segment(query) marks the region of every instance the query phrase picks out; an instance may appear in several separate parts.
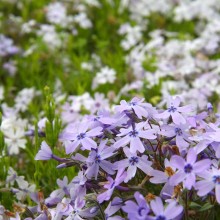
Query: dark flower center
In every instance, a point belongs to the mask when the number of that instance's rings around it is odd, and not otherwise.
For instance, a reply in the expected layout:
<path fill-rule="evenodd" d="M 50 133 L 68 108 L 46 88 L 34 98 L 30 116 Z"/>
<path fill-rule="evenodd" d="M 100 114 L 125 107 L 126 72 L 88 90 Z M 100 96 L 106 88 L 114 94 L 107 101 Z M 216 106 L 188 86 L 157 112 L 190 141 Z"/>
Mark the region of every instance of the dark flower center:
<path fill-rule="evenodd" d="M 171 105 L 169 109 L 168 107 L 168 112 L 174 112 L 178 109 L 172 105 Z"/>
<path fill-rule="evenodd" d="M 157 216 L 156 220 L 166 220 L 166 217 L 161 215 Z"/>
<path fill-rule="evenodd" d="M 137 103 L 135 102 L 129 102 L 129 106 L 136 106 Z"/>
<path fill-rule="evenodd" d="M 140 207 L 138 210 L 139 217 L 140 216 L 142 216 L 146 214 L 145 209 L 144 207 Z"/>
<path fill-rule="evenodd" d="M 100 155 L 96 155 L 95 159 L 95 163 L 100 163 L 101 161 L 101 159 Z"/>
<path fill-rule="evenodd" d="M 132 156 L 129 160 L 130 165 L 134 165 L 138 163 L 138 157 L 134 156 Z"/>
<path fill-rule="evenodd" d="M 84 133 L 79 133 L 81 134 L 77 135 L 77 139 L 80 140 L 85 138 L 86 134 Z"/>
<path fill-rule="evenodd" d="M 99 108 L 101 105 L 98 101 L 96 104 L 95 102 L 95 107 Z"/>
<path fill-rule="evenodd" d="M 220 176 L 213 176 L 213 182 L 216 184 L 220 184 Z"/>
<path fill-rule="evenodd" d="M 184 168 L 184 172 L 187 173 L 191 173 L 191 172 L 193 168 L 191 164 L 187 164 Z"/>
<path fill-rule="evenodd" d="M 181 129 L 179 128 L 175 128 L 175 131 L 176 135 L 181 136 L 183 134 Z"/>
<path fill-rule="evenodd" d="M 139 134 L 138 133 L 136 130 L 132 130 L 134 131 L 131 131 L 128 133 L 130 137 L 135 137 Z"/>

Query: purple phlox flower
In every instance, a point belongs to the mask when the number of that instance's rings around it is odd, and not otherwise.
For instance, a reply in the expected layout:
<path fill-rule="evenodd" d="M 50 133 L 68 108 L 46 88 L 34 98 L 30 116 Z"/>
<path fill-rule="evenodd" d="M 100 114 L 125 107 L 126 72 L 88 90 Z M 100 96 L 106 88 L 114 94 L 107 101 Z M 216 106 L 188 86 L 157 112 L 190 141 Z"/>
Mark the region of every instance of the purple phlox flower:
<path fill-rule="evenodd" d="M 115 179 L 114 181 L 110 176 L 108 178 L 107 176 L 108 183 L 104 185 L 104 188 L 108 190 L 98 195 L 97 198 L 98 202 L 101 203 L 104 201 L 108 201 L 110 199 L 115 188 L 121 184 L 124 180 L 125 179 L 127 174 L 125 170 L 124 172 L 124 169 L 119 169 Z"/>
<path fill-rule="evenodd" d="M 13 40 L 4 36 L 5 35 L 0 35 L 0 56 L 4 57 L 5 56 L 9 55 L 13 55 L 19 52 L 20 51 L 19 48 L 13 45 Z"/>
<path fill-rule="evenodd" d="M 111 111 L 102 110 L 97 113 L 97 115 L 92 116 L 88 116 L 88 120 L 90 121 L 92 129 L 94 127 L 100 126 L 103 127 L 103 131 L 111 131 L 117 127 L 119 127 L 123 125 L 121 124 L 126 124 L 128 120 L 127 116 L 126 115 L 121 113 L 117 113 L 113 115 L 109 112 Z"/>
<path fill-rule="evenodd" d="M 14 190 L 14 194 L 15 193 L 18 200 L 23 200 L 29 195 L 35 191 L 36 186 L 34 184 L 30 185 L 29 184 L 29 183 L 25 181 L 23 185 L 23 182 L 22 185 L 19 185 L 19 189 L 12 188 L 12 193 Z"/>
<path fill-rule="evenodd" d="M 170 117 L 170 115 L 172 119 L 175 124 L 184 124 L 186 123 L 186 119 L 185 118 L 182 114 L 188 113 L 192 111 L 192 106 L 189 105 L 185 106 L 179 107 L 181 101 L 180 97 L 177 96 L 176 98 L 170 98 L 167 103 L 167 110 L 166 110 L 163 112 L 155 115 L 154 117 L 157 118 L 166 119 Z"/>
<path fill-rule="evenodd" d="M 175 155 L 171 157 L 171 158 L 170 162 L 172 166 L 176 167 L 178 170 L 175 174 L 170 177 L 169 181 L 170 185 L 172 185 L 174 186 L 180 183 L 181 182 L 183 182 L 183 187 L 189 189 L 189 190 L 195 185 L 196 177 L 197 174 L 203 172 L 210 167 L 211 163 L 212 162 L 208 159 L 206 159 L 196 162 L 197 156 L 196 152 L 192 147 L 188 152 L 186 159 L 186 161 L 180 156 Z"/>
<path fill-rule="evenodd" d="M 15 180 L 16 181 L 19 187 L 25 185 L 25 184 L 28 185 L 28 182 L 24 180 L 24 176 L 18 176 L 16 171 L 11 167 L 10 167 L 8 171 L 8 175 L 6 179 L 6 183 L 10 183 L 10 185 L 14 185 Z"/>
<path fill-rule="evenodd" d="M 74 106 L 67 102 L 68 103 L 65 103 L 62 107 L 61 117 L 63 122 L 65 123 L 69 123 L 77 121 L 77 119 L 81 118 L 80 117 L 80 115 L 74 108 Z"/>
<path fill-rule="evenodd" d="M 175 193 L 174 189 L 175 187 L 170 185 L 168 181 L 163 187 L 160 193 L 160 197 L 166 201 L 167 202 L 171 201 L 172 200 L 173 202 L 173 197 L 175 197 Z"/>
<path fill-rule="evenodd" d="M 168 159 L 165 159 L 164 163 L 165 165 L 165 170 L 163 171 L 157 170 L 153 170 L 148 174 L 153 177 L 150 178 L 150 182 L 155 184 L 166 183 L 167 183 L 168 179 L 175 173 L 176 169 L 176 168 L 172 166 L 172 165 Z"/>
<path fill-rule="evenodd" d="M 68 180 L 66 176 L 62 179 L 64 180 L 57 179 L 57 183 L 60 188 L 56 190 L 53 191 L 50 195 L 45 201 L 47 202 L 45 203 L 50 203 L 51 205 L 51 201 L 56 201 L 60 202 L 66 194 L 68 197 L 70 194 L 70 189 L 71 189 L 73 185 L 74 184 L 70 182 L 68 185 Z"/>
<path fill-rule="evenodd" d="M 87 160 L 88 167 L 85 173 L 88 178 L 90 179 L 94 176 L 96 180 L 98 175 L 99 169 L 100 167 L 107 173 L 111 175 L 112 175 L 115 173 L 114 169 L 114 165 L 110 162 L 106 160 L 108 158 L 114 155 L 113 151 L 115 151 L 115 149 L 111 147 L 108 147 L 106 146 L 107 140 L 101 142 L 98 148 L 94 149 L 92 149 Z"/>
<path fill-rule="evenodd" d="M 35 157 L 35 160 L 50 160 L 52 158 L 53 154 L 51 149 L 44 140 L 41 144 L 41 149 L 40 149 Z"/>
<path fill-rule="evenodd" d="M 142 170 L 144 172 L 149 175 L 152 170 L 153 170 L 151 166 L 152 164 L 152 162 L 147 159 L 149 158 L 145 155 L 141 156 L 141 157 L 136 155 L 138 154 L 134 153 L 132 153 L 128 150 L 130 149 L 126 147 L 123 149 L 127 158 L 122 160 L 115 163 L 116 169 L 124 169 L 128 168 L 127 171 L 127 175 L 124 181 L 126 183 L 135 176 L 137 169 L 138 168 Z"/>
<path fill-rule="evenodd" d="M 56 216 L 57 218 L 60 217 L 60 220 L 63 215 L 67 216 L 73 211 L 73 207 L 72 206 L 70 203 L 71 203 L 71 200 L 67 198 L 63 198 L 61 202 L 57 204 L 56 211 Z"/>
<path fill-rule="evenodd" d="M 188 117 L 187 119 L 188 123 L 192 126 L 191 127 L 199 129 L 206 128 L 207 124 L 204 120 L 208 116 L 207 112 L 202 112 L 197 115 Z"/>
<path fill-rule="evenodd" d="M 214 131 L 207 126 L 203 128 L 190 128 L 189 132 L 191 135 L 191 136 L 187 138 L 191 141 L 194 141 L 196 144 L 194 148 L 198 154 L 207 148 L 207 146 L 211 144 L 212 142 L 212 140 L 209 140 L 210 138 L 208 134 L 211 132 L 209 131 Z"/>
<path fill-rule="evenodd" d="M 146 201 L 146 200 L 143 195 L 138 192 L 135 192 L 134 197 L 136 201 L 136 202 L 130 200 L 125 202 L 125 204 L 122 208 L 122 210 L 128 214 L 128 219 L 131 220 L 146 220 L 150 211 L 150 209 Z"/>
<path fill-rule="evenodd" d="M 188 138 L 195 141 L 199 141 L 198 142 L 194 148 L 197 154 L 201 153 L 203 151 L 210 145 L 211 141 L 204 139 L 203 139 L 202 135 L 200 140 L 197 139 L 199 138 L 198 136 L 196 140 L 191 138 Z"/>
<path fill-rule="evenodd" d="M 122 124 L 127 122 L 127 118 L 126 115 L 119 113 L 113 114 L 115 115 L 110 115 L 110 114 L 108 115 L 104 114 L 104 111 L 100 116 L 99 121 L 104 125 L 112 126 L 109 128 L 114 128 L 118 126 L 121 126 Z"/>
<path fill-rule="evenodd" d="M 66 220 L 73 220 L 71 219 L 78 220 L 82 220 L 82 216 L 81 218 L 80 213 L 82 209 L 85 205 L 85 201 L 84 200 L 76 199 L 74 203 L 74 206 L 72 208 L 72 212 L 68 213 L 68 218 L 67 216 Z"/>
<path fill-rule="evenodd" d="M 190 135 L 188 133 L 188 125 L 186 122 L 185 124 L 181 124 L 175 125 L 177 124 L 163 125 L 161 127 L 161 131 L 158 133 L 160 134 L 167 137 L 175 137 L 176 141 L 176 145 L 177 145 L 180 151 L 182 151 L 186 149 L 189 145 L 189 137 Z"/>
<path fill-rule="evenodd" d="M 78 184 L 82 186 L 85 185 L 85 184 L 87 180 L 87 179 L 84 172 L 83 171 L 79 171 L 77 176 L 72 179 L 74 180 L 70 181 L 75 184 Z"/>
<path fill-rule="evenodd" d="M 69 195 L 69 191 L 72 186 L 72 183 L 68 184 L 68 179 L 66 176 L 62 179 L 64 180 L 57 179 L 57 185 L 61 188 L 55 191 L 57 192 L 55 194 L 60 196 L 57 196 L 62 198 L 64 195 Z"/>
<path fill-rule="evenodd" d="M 206 136 L 207 139 L 212 141 L 219 142 L 220 142 L 220 136 L 219 138 L 220 131 L 220 127 L 219 129 L 218 125 L 211 123 L 207 126 L 209 126 L 209 129 L 207 129 Z"/>
<path fill-rule="evenodd" d="M 139 118 L 145 117 L 146 118 L 148 117 L 148 113 L 147 108 L 152 108 L 152 106 L 148 103 L 143 103 L 144 99 L 140 99 L 136 97 L 129 102 L 124 101 L 126 100 L 122 100 L 119 105 L 115 107 L 116 111 L 121 112 L 133 110 L 138 117 Z"/>
<path fill-rule="evenodd" d="M 105 214 L 105 220 L 121 220 L 125 219 L 119 216 L 111 216 L 114 214 L 122 207 L 123 203 L 122 199 L 118 197 L 115 197 L 109 204 L 105 210 L 104 212 Z"/>
<path fill-rule="evenodd" d="M 165 184 L 162 189 L 160 193 L 161 197 L 164 198 L 171 197 L 173 194 L 174 190 L 174 186 L 171 186 L 168 181 L 171 176 L 175 174 L 176 168 L 171 165 L 170 161 L 166 158 L 164 162 L 165 166 L 165 170 L 164 171 L 156 170 L 152 170 L 149 175 L 153 177 L 150 178 L 150 182 L 156 184 L 158 184 L 165 183 Z"/>
<path fill-rule="evenodd" d="M 150 205 L 153 212 L 155 216 L 155 217 L 151 219 L 160 220 L 171 220 L 179 216 L 183 212 L 183 208 L 180 204 L 179 206 L 176 201 L 173 201 L 168 204 L 164 209 L 164 207 L 163 203 L 160 197 L 156 197 L 155 199 L 150 202 Z"/>
<path fill-rule="evenodd" d="M 70 197 L 72 201 L 75 201 L 77 197 L 78 198 L 83 199 L 86 194 L 86 189 L 87 189 L 86 185 L 87 183 L 87 179 L 84 172 L 82 171 L 80 171 L 76 177 L 75 176 L 71 182 L 74 185 L 71 185 L 70 193 Z"/>
<path fill-rule="evenodd" d="M 205 170 L 204 172 L 198 174 L 199 177 L 203 178 L 203 179 L 195 183 L 195 189 L 198 190 L 197 194 L 201 197 L 206 195 L 214 189 L 215 189 L 215 193 L 217 202 L 220 204 L 220 169 L 215 168 L 217 167 L 211 166 L 213 167 L 209 170 Z"/>
<path fill-rule="evenodd" d="M 217 125 L 210 123 L 209 126 L 211 129 L 207 131 L 204 135 L 205 139 L 209 141 L 204 142 L 208 145 L 211 145 L 215 151 L 215 154 L 217 158 L 220 158 L 220 136 L 219 138 L 220 134 L 220 129 Z"/>
<path fill-rule="evenodd" d="M 88 219 L 92 218 L 97 215 L 98 209 L 99 208 L 95 207 L 94 206 L 89 208 L 85 208 L 86 203 L 85 200 L 82 200 L 78 198 L 76 198 L 75 202 L 74 200 L 74 205 L 71 207 L 73 208 L 72 212 L 68 213 L 68 218 L 67 216 L 66 220 L 79 220 Z"/>
<path fill-rule="evenodd" d="M 84 198 L 86 195 L 87 190 L 86 189 L 86 185 L 82 185 L 76 184 L 72 186 L 70 190 L 70 197 L 72 201 L 74 201 L 78 198 L 80 199 L 84 199 Z"/>
<path fill-rule="evenodd" d="M 109 102 L 107 98 L 106 100 L 104 94 L 99 93 L 95 93 L 93 103 L 91 108 L 91 112 L 94 113 L 100 110 L 105 109 L 109 109 Z"/>
<path fill-rule="evenodd" d="M 126 145 L 130 143 L 130 149 L 131 153 L 136 153 L 136 151 L 143 153 L 145 150 L 145 148 L 140 138 L 147 139 L 156 139 L 155 130 L 153 129 L 144 130 L 143 128 L 144 128 L 146 123 L 145 122 L 141 122 L 136 124 L 134 125 L 136 126 L 131 126 L 128 128 L 127 129 L 123 128 L 120 129 L 120 134 L 116 135 L 120 137 L 123 136 L 125 137 L 120 138 L 114 143 L 113 147 L 114 147 L 117 149 Z"/>
<path fill-rule="evenodd" d="M 82 122 L 77 124 L 77 123 L 70 126 L 61 134 L 60 139 L 63 141 L 69 141 L 65 143 L 66 154 L 73 153 L 80 144 L 82 145 L 81 149 L 83 150 L 88 149 L 86 150 L 91 150 L 91 148 L 95 148 L 97 147 L 97 143 L 92 139 L 92 137 L 96 137 L 102 134 L 102 127 L 97 127 L 87 131 L 89 128 L 89 123 Z"/>

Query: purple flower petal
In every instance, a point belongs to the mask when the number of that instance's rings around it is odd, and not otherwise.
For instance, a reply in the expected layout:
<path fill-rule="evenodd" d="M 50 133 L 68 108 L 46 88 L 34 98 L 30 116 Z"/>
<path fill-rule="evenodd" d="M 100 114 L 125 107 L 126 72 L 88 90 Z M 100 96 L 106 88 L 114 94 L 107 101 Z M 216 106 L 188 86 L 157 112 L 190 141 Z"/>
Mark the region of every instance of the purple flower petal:
<path fill-rule="evenodd" d="M 163 203 L 162 202 L 161 198 L 157 197 L 153 200 L 152 200 L 150 204 L 151 204 L 152 211 L 153 211 L 155 215 L 163 215 L 164 211 Z"/>
<path fill-rule="evenodd" d="M 124 181 L 126 183 L 135 176 L 137 169 L 137 167 L 135 166 L 129 166 L 127 170 L 127 175 Z"/>
<path fill-rule="evenodd" d="M 97 143 L 93 140 L 90 138 L 86 137 L 82 139 L 81 142 L 84 149 L 91 150 L 93 148 L 94 150 L 97 146 Z"/>
<path fill-rule="evenodd" d="M 101 127 L 97 127 L 87 132 L 86 134 L 88 137 L 92 137 L 101 135 L 102 133 L 103 128 Z"/>
<path fill-rule="evenodd" d="M 165 215 L 167 219 L 173 219 L 180 215 L 182 213 L 183 209 L 183 207 L 179 205 L 176 205 L 178 204 L 174 201 L 170 203 L 169 204 L 166 208 L 164 212 Z"/>
<path fill-rule="evenodd" d="M 174 174 L 174 175 L 170 177 L 169 181 L 170 185 L 175 186 L 177 185 L 185 179 L 186 175 L 183 171 L 180 171 Z"/>
<path fill-rule="evenodd" d="M 210 167 L 211 163 L 212 162 L 208 159 L 204 159 L 204 160 L 199 161 L 194 164 L 193 167 L 194 171 L 197 173 L 203 172 Z"/>
<path fill-rule="evenodd" d="M 140 138 L 136 137 L 132 138 L 131 137 L 130 145 L 130 149 L 131 153 L 136 153 L 137 151 L 141 153 L 142 153 L 146 150 L 145 149 L 141 141 L 140 142 Z"/>
<path fill-rule="evenodd" d="M 204 180 L 201 181 L 197 182 L 195 185 L 195 189 L 199 191 L 196 193 L 200 196 L 204 196 L 208 194 L 215 186 L 214 182 L 213 185 L 210 181 Z"/>
<path fill-rule="evenodd" d="M 174 123 L 177 124 L 185 124 L 186 123 L 186 119 L 178 112 L 177 111 L 172 113 L 171 114 L 172 118 Z"/>
<path fill-rule="evenodd" d="M 66 154 L 69 154 L 75 151 L 78 146 L 79 146 L 80 142 L 81 141 L 72 141 L 74 142 L 66 143 L 65 146 Z"/>
<path fill-rule="evenodd" d="M 185 164 L 185 162 L 183 158 L 179 156 L 175 155 L 173 156 L 172 156 L 170 161 L 171 165 L 177 168 L 178 169 L 182 170 L 184 168 Z"/>
<path fill-rule="evenodd" d="M 114 143 L 113 147 L 116 148 L 116 149 L 124 146 L 130 142 L 130 139 L 126 136 L 122 138 L 121 138 L 117 141 Z"/>
<path fill-rule="evenodd" d="M 115 172 L 113 168 L 114 168 L 113 164 L 108 161 L 103 160 L 103 161 L 100 162 L 100 167 L 106 172 L 111 175 L 113 175 Z"/>
<path fill-rule="evenodd" d="M 190 190 L 192 187 L 193 185 L 194 187 L 196 178 L 194 173 L 191 173 L 187 175 L 185 180 L 184 183 L 184 187 Z"/>
<path fill-rule="evenodd" d="M 188 162 L 186 163 L 194 164 L 197 158 L 197 156 L 196 151 L 192 148 L 190 149 L 189 149 L 186 160 Z"/>

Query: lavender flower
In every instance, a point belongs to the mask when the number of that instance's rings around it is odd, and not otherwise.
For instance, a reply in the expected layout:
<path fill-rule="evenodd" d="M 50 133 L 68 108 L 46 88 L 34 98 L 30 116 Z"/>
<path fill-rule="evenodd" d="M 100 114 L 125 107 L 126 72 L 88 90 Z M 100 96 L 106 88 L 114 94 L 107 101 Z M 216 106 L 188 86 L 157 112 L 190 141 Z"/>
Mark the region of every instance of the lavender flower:
<path fill-rule="evenodd" d="M 165 209 L 162 201 L 160 197 L 156 197 L 155 199 L 151 201 L 150 205 L 152 210 L 155 215 L 155 217 L 151 219 L 160 220 L 170 220 L 174 219 L 179 216 L 182 212 L 183 211 L 183 207 L 182 206 L 177 204 L 176 201 L 171 201 Z"/>
<path fill-rule="evenodd" d="M 171 116 L 174 123 L 177 124 L 184 124 L 186 123 L 186 119 L 183 117 L 182 113 L 189 113 L 192 109 L 192 107 L 188 105 L 188 106 L 179 107 L 181 101 L 179 97 L 177 97 L 174 99 L 170 98 L 170 99 L 167 104 L 167 110 L 166 110 L 162 113 L 156 114 L 155 117 L 157 118 L 166 119 L 170 117 Z"/>
<path fill-rule="evenodd" d="M 0 34 L 0 56 L 3 57 L 9 55 L 13 55 L 19 52 L 19 48 L 13 45 L 13 40 L 9 38 L 5 37 L 5 36 Z"/>
<path fill-rule="evenodd" d="M 218 169 L 213 166 L 210 170 L 205 170 L 201 173 L 197 174 L 204 179 L 199 181 L 195 183 L 195 189 L 199 191 L 196 193 L 200 196 L 204 196 L 206 195 L 214 189 L 215 189 L 215 193 L 217 202 L 220 204 L 220 169 Z"/>
<path fill-rule="evenodd" d="M 211 163 L 212 162 L 208 159 L 206 159 L 196 162 L 197 156 L 197 155 L 194 149 L 192 147 L 188 152 L 186 159 L 186 161 L 181 157 L 176 155 L 172 156 L 170 161 L 172 166 L 176 167 L 178 170 L 175 174 L 170 177 L 169 182 L 170 184 L 174 186 L 180 183 L 180 182 L 184 182 L 183 183 L 184 188 L 186 188 L 190 190 L 195 184 L 196 176 L 199 173 L 203 172 L 210 167 Z"/>
<path fill-rule="evenodd" d="M 66 149 L 66 153 L 69 154 L 75 151 L 77 147 L 81 144 L 82 144 L 82 149 L 92 150 L 91 149 L 91 148 L 95 148 L 97 147 L 97 143 L 95 141 L 91 139 L 91 137 L 95 137 L 101 135 L 102 133 L 102 127 L 98 127 L 94 128 L 89 131 L 87 131 L 89 127 L 89 123 L 81 122 L 83 123 L 75 124 L 71 125 L 73 126 L 68 127 L 66 131 L 65 131 L 61 134 L 60 139 L 64 141 L 69 141 L 71 142 L 66 143 L 65 147 Z"/>
<path fill-rule="evenodd" d="M 41 148 L 35 157 L 35 160 L 48 160 L 52 158 L 53 154 L 51 148 L 49 147 L 45 141 L 44 140 L 41 144 Z"/>
<path fill-rule="evenodd" d="M 134 202 L 130 200 L 125 202 L 125 206 L 122 207 L 122 210 L 128 214 L 128 219 L 131 220 L 135 219 L 136 220 L 146 220 L 148 216 L 149 212 L 150 214 L 150 209 L 144 197 L 139 192 L 135 192 L 134 196 L 135 198 L 137 203 Z"/>
<path fill-rule="evenodd" d="M 108 201 L 111 197 L 114 190 L 117 186 L 123 182 L 126 177 L 127 173 L 122 169 L 120 169 L 117 174 L 115 180 L 114 180 L 110 177 L 111 176 L 107 177 L 108 183 L 104 185 L 104 188 L 108 190 L 103 193 L 99 194 L 97 198 L 98 202 L 101 203 L 104 201 Z"/>
<path fill-rule="evenodd" d="M 171 164 L 167 159 L 165 159 L 164 164 L 165 164 L 165 168 L 164 172 L 159 170 L 152 170 L 149 175 L 151 176 L 150 181 L 152 183 L 156 184 L 163 183 L 167 183 L 168 179 L 174 174 L 176 170 L 174 166 L 173 168 Z"/>
<path fill-rule="evenodd" d="M 97 212 L 98 209 L 94 209 L 93 207 L 91 208 L 86 209 L 85 206 L 86 205 L 85 200 L 81 200 L 77 198 L 74 202 L 74 206 L 71 207 L 73 208 L 72 212 L 69 213 L 69 212 L 65 214 L 65 215 L 69 216 L 65 219 L 68 220 L 81 220 L 87 218 L 87 219 L 96 216 Z"/>
<path fill-rule="evenodd" d="M 149 175 L 152 170 L 153 170 L 151 166 L 152 164 L 152 162 L 147 159 L 149 158 L 145 155 L 144 155 L 140 157 L 135 153 L 131 153 L 127 147 L 125 147 L 124 150 L 125 156 L 126 154 L 127 158 L 122 160 L 115 163 L 115 165 L 117 168 L 118 169 L 124 169 L 128 167 L 127 171 L 127 175 L 124 181 L 125 183 L 127 182 L 135 176 L 137 169 L 138 168 L 142 170 L 144 172 Z"/>
<path fill-rule="evenodd" d="M 134 98 L 129 102 L 127 102 L 124 100 L 121 101 L 119 106 L 116 106 L 116 111 L 122 112 L 128 110 L 128 111 L 133 110 L 138 117 L 140 118 L 144 117 L 146 118 L 148 117 L 148 113 L 146 108 L 149 107 L 147 108 L 152 108 L 152 106 L 151 105 L 147 103 L 143 103 L 144 99 L 140 99 L 135 97 L 136 98 Z"/>
<path fill-rule="evenodd" d="M 106 147 L 107 139 L 106 141 L 102 141 L 97 149 L 92 149 L 87 160 L 88 165 L 89 165 L 85 173 L 88 178 L 95 177 L 96 180 L 97 178 L 100 166 L 106 173 L 112 175 L 115 173 L 113 164 L 105 159 L 106 159 L 114 155 L 113 151 L 115 150 L 114 148 L 110 147 Z"/>
<path fill-rule="evenodd" d="M 188 125 L 186 122 L 185 124 L 181 124 L 177 125 L 174 124 L 166 125 L 161 126 L 161 132 L 158 132 L 162 135 L 168 137 L 175 137 L 176 139 L 176 144 L 179 148 L 181 152 L 182 151 L 186 149 L 189 145 L 189 135 L 186 131 L 188 130 Z"/>
<path fill-rule="evenodd" d="M 121 220 L 125 219 L 119 216 L 111 216 L 114 214 L 122 207 L 123 203 L 122 199 L 118 197 L 115 197 L 109 204 L 105 210 L 104 212 L 105 214 L 105 220 Z"/>
<path fill-rule="evenodd" d="M 142 122 L 140 123 L 134 125 L 136 126 L 130 126 L 130 127 L 126 129 L 124 128 L 120 129 L 120 134 L 116 135 L 119 136 L 125 136 L 116 141 L 113 146 L 117 149 L 117 148 L 122 147 L 130 143 L 130 149 L 131 153 L 136 153 L 136 151 L 143 153 L 145 150 L 145 148 L 143 144 L 140 139 L 140 138 L 147 139 L 155 139 L 156 137 L 154 133 L 155 133 L 155 131 L 154 129 L 150 129 L 146 130 L 143 129 L 146 123 Z"/>

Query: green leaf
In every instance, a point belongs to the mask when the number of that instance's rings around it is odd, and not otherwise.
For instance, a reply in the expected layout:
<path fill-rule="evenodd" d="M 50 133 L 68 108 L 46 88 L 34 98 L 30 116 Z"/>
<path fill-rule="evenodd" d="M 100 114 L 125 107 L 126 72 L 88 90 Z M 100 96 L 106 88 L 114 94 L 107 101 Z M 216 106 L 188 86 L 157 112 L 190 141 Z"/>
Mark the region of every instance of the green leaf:
<path fill-rule="evenodd" d="M 201 208 L 201 205 L 198 204 L 194 202 L 191 202 L 189 207 L 193 209 L 197 209 Z"/>
<path fill-rule="evenodd" d="M 198 211 L 202 212 L 210 209 L 214 207 L 215 206 L 209 203 L 205 203 Z"/>

